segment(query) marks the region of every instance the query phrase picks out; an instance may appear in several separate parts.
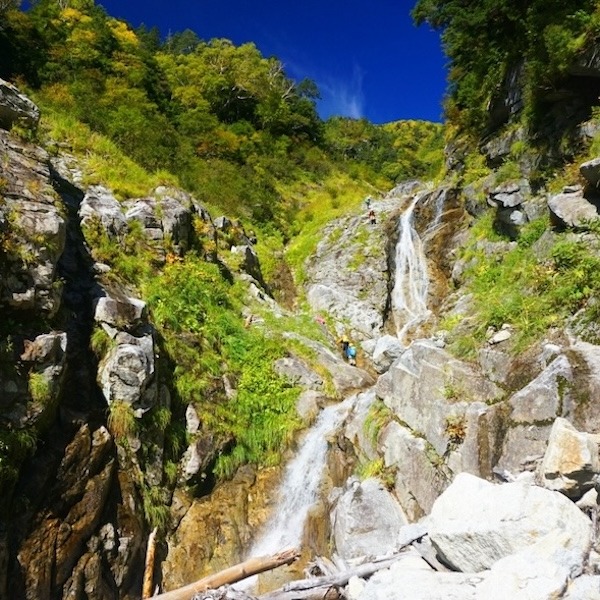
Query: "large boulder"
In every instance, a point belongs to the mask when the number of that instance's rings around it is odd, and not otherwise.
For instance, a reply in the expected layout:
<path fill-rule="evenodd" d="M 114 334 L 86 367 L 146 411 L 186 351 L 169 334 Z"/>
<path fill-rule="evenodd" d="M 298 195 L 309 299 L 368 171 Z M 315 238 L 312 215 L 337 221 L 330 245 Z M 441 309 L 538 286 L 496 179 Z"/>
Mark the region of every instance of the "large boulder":
<path fill-rule="evenodd" d="M 368 556 L 373 557 L 381 556 L 396 549 L 400 528 L 408 523 L 400 506 L 393 496 L 385 488 L 378 479 L 370 478 L 360 483 L 356 481 L 351 482 L 349 487 L 338 500 L 331 517 L 335 547 L 338 555 L 346 560 Z"/>
<path fill-rule="evenodd" d="M 567 587 L 570 575 L 580 573 L 582 566 L 581 555 L 569 551 L 569 534 L 559 531 L 553 531 L 532 545 L 499 560 L 492 567 L 490 573 L 478 588 L 479 597 L 489 600 L 504 600 L 509 597 L 513 600 L 545 600 L 561 598 Z"/>
<path fill-rule="evenodd" d="M 580 171 L 581 175 L 585 178 L 587 182 L 592 188 L 596 188 L 600 182 L 600 158 L 596 158 L 585 162 L 580 165 Z"/>
<path fill-rule="evenodd" d="M 508 399 L 510 411 L 508 418 L 509 427 L 504 439 L 501 455 L 498 462 L 498 468 L 510 472 L 519 472 L 535 468 L 545 453 L 551 426 L 556 418 L 568 416 L 573 410 L 572 392 L 573 370 L 570 362 L 565 354 L 560 354 L 536 377 L 528 384 Z"/>
<path fill-rule="evenodd" d="M 559 491 L 572 498 L 577 499 L 594 486 L 596 478 L 600 471 L 600 459 L 598 455 L 598 443 L 593 437 L 583 432 L 578 432 L 567 419 L 557 418 L 552 427 L 545 455 L 539 469 L 539 473 L 544 487 L 553 490 Z"/>
<path fill-rule="evenodd" d="M 375 346 L 372 352 L 372 361 L 375 368 L 378 373 L 384 373 L 391 365 L 404 351 L 405 347 L 396 336 L 384 335 L 384 336 L 377 338 Z"/>
<path fill-rule="evenodd" d="M 117 297 L 104 296 L 95 300 L 94 318 L 96 322 L 108 324 L 113 327 L 124 329 L 138 324 L 147 318 L 146 302 L 135 298 L 121 296 Z"/>
<path fill-rule="evenodd" d="M 568 554 L 569 574 L 573 576 L 580 573 L 589 548 L 591 537 L 591 521 L 569 500 L 563 495 L 532 485 L 525 481 L 496 485 L 463 472 L 458 475 L 452 484 L 435 502 L 429 520 L 429 531 L 431 540 L 443 561 L 454 569 L 466 572 L 478 572 L 492 567 L 494 563 L 529 546 L 557 530 L 563 533 L 555 548 L 546 551 Z"/>
<path fill-rule="evenodd" d="M 561 193 L 553 196 L 548 199 L 548 206 L 554 221 L 563 226 L 575 228 L 582 227 L 588 222 L 597 220 L 600 216 L 598 213 L 598 207 L 584 196 L 583 190 L 577 186 L 572 188 L 567 188 Z"/>
<path fill-rule="evenodd" d="M 409 553 L 404 557 L 393 563 L 390 568 L 378 571 L 370 577 L 368 581 L 360 586 L 356 585 L 356 591 L 353 595 L 349 595 L 349 600 L 483 600 L 477 593 L 477 586 L 483 578 L 479 575 L 445 572 L 436 572 L 420 557 L 416 557 L 413 553 Z"/>
<path fill-rule="evenodd" d="M 124 343 L 120 343 L 113 348 L 103 360 L 98 371 L 98 380 L 106 400 L 109 405 L 116 401 L 120 401 L 131 405 L 136 409 L 146 410 L 152 406 L 156 399 L 156 390 L 150 386 L 154 376 L 154 349 L 152 336 L 148 335 L 137 338 L 130 336 L 123 336 Z"/>
<path fill-rule="evenodd" d="M 38 107 L 28 98 L 19 91 L 17 87 L 0 78 L 0 127 L 9 131 L 13 125 L 18 123 L 22 123 L 30 127 L 36 127 L 40 118 L 40 112 Z"/>

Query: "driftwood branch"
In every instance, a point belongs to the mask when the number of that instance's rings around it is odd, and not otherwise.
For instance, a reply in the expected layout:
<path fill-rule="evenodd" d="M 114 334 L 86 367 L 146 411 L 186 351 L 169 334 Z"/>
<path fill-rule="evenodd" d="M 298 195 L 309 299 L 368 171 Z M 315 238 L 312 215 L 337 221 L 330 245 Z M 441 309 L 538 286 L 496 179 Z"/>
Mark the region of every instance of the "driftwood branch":
<path fill-rule="evenodd" d="M 259 600 L 330 600 L 338 597 L 337 589 L 346 586 L 351 577 L 367 578 L 377 571 L 387 568 L 405 555 L 404 550 L 426 535 L 424 530 L 416 528 L 413 532 L 405 536 L 403 542 L 394 554 L 388 557 L 377 558 L 370 562 L 354 567 L 349 567 L 343 563 L 339 557 L 334 556 L 333 561 L 325 559 L 322 565 L 329 574 L 325 576 L 290 582 L 280 589 L 259 597 Z M 331 573 L 337 569 L 345 570 Z M 316 566 L 320 566 L 318 561 Z"/>
<path fill-rule="evenodd" d="M 150 533 L 147 544 L 142 590 L 142 600 L 149 599 L 152 595 L 152 587 L 156 544 L 157 528 L 153 528 L 155 529 Z"/>
<path fill-rule="evenodd" d="M 153 600 L 189 600 L 196 594 L 211 589 L 216 589 L 222 586 L 242 580 L 246 578 L 278 567 L 284 565 L 289 565 L 298 559 L 300 555 L 297 550 L 287 550 L 271 556 L 252 558 L 210 576 L 201 579 L 193 583 L 178 589 L 158 595 Z"/>
<path fill-rule="evenodd" d="M 213 580 L 220 577 L 232 570 L 236 570 L 252 561 L 265 561 L 287 553 L 281 553 L 272 557 L 266 557 L 262 559 L 252 559 L 222 572 L 175 591 L 160 595 L 152 600 L 336 600 L 342 597 L 338 590 L 346 585 L 351 577 L 367 578 L 377 571 L 387 568 L 405 555 L 404 550 L 426 535 L 425 530 L 417 528 L 405 536 L 397 550 L 392 556 L 377 558 L 370 562 L 349 568 L 339 557 L 334 556 L 332 560 L 323 558 L 316 558 L 315 565 L 327 574 L 321 577 L 315 577 L 291 582 L 279 589 L 257 597 L 226 587 L 215 589 L 284 564 L 289 564 L 299 556 L 295 551 L 295 559 L 252 571 L 246 568 L 245 575 L 219 583 Z M 206 585 L 206 581 L 212 579 L 211 585 Z M 185 590 L 186 595 L 179 594 Z M 191 588 L 198 585 L 197 589 Z"/>
<path fill-rule="evenodd" d="M 294 581 L 287 584 L 281 589 L 261 597 L 261 600 L 277 600 L 286 598 L 310 598 L 310 595 L 302 596 L 298 593 L 305 591 L 309 591 L 322 588 L 326 591 L 328 588 L 345 586 L 351 577 L 356 576 L 360 578 L 368 577 L 378 570 L 386 568 L 390 566 L 400 558 L 403 554 L 396 554 L 390 557 L 378 560 L 360 565 L 342 573 L 320 577 Z M 294 592 L 290 595 L 288 592 Z"/>

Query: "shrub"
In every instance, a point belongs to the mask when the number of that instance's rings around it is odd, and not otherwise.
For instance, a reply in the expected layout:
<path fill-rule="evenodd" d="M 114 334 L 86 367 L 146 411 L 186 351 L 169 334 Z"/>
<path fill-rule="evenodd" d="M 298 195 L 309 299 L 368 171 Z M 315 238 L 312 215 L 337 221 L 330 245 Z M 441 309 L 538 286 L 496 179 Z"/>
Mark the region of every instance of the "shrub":
<path fill-rule="evenodd" d="M 115 439 L 125 438 L 133 434 L 137 428 L 137 423 L 133 407 L 129 403 L 115 399 L 110 405 L 107 423 L 109 430 Z"/>
<path fill-rule="evenodd" d="M 43 373 L 39 373 L 34 371 L 30 371 L 28 385 L 30 394 L 33 400 L 42 404 L 46 404 L 51 398 L 52 394 L 51 383 L 47 376 Z"/>

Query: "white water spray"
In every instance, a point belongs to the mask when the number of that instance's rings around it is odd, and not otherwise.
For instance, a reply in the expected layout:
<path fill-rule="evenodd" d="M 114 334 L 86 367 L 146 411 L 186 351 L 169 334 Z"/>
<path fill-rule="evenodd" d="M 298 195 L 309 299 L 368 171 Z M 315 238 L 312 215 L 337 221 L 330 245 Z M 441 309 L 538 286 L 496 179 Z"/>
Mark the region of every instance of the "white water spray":
<path fill-rule="evenodd" d="M 357 397 L 352 395 L 341 403 L 324 408 L 321 412 L 315 424 L 307 433 L 296 456 L 288 464 L 278 492 L 278 499 L 275 513 L 263 528 L 262 533 L 251 548 L 249 556 L 260 556 L 273 554 L 287 548 L 298 547 L 302 539 L 304 526 L 309 509 L 316 502 L 326 460 L 327 450 L 327 437 L 335 432 L 349 412 Z"/>
<path fill-rule="evenodd" d="M 413 215 L 416 204 L 426 194 L 422 193 L 415 196 L 403 214 L 399 222 L 399 234 L 395 256 L 395 282 L 391 297 L 392 310 L 398 338 L 403 341 L 409 330 L 422 322 L 429 316 L 430 312 L 427 307 L 427 298 L 429 283 L 426 259 L 424 254 L 422 242 L 413 225 Z"/>

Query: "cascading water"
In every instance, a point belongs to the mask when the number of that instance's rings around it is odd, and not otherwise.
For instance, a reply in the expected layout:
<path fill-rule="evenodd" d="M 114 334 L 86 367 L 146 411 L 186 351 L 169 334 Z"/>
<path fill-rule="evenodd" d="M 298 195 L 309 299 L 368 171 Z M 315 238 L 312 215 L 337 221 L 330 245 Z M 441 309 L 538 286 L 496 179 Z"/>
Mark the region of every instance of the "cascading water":
<path fill-rule="evenodd" d="M 415 207 L 421 198 L 425 196 L 426 192 L 415 195 L 399 221 L 399 233 L 395 256 L 395 281 L 391 296 L 392 312 L 396 327 L 397 337 L 403 342 L 409 330 L 419 324 L 429 316 L 429 311 L 427 307 L 427 299 L 429 280 L 426 261 L 421 240 L 413 225 L 413 216 Z"/>
<path fill-rule="evenodd" d="M 442 189 L 438 194 L 436 200 L 435 207 L 435 211 L 434 218 L 428 226 L 425 234 L 426 236 L 435 233 L 438 228 L 442 225 L 442 218 L 444 211 L 445 202 L 448 194 L 448 189 Z"/>
<path fill-rule="evenodd" d="M 273 554 L 282 550 L 300 546 L 308 513 L 317 500 L 327 454 L 327 437 L 336 431 L 361 396 L 355 395 L 338 404 L 323 409 L 316 423 L 307 433 L 295 457 L 288 463 L 278 493 L 276 511 L 263 528 L 262 532 L 247 555 L 256 557 Z M 423 192 L 414 196 L 399 222 L 399 233 L 395 257 L 396 264 L 395 281 L 391 299 L 398 337 L 403 340 L 409 330 L 428 318 L 427 299 L 429 280 L 422 242 L 413 225 L 413 215 L 416 204 L 429 193 Z M 435 217 L 428 231 L 438 227 L 441 221 L 445 194 L 441 194 L 436 201 Z M 235 585 L 239 589 L 248 589 L 256 584 L 256 576 Z"/>
<path fill-rule="evenodd" d="M 276 512 L 266 524 L 262 533 L 251 548 L 249 556 L 262 556 L 298 546 L 301 541 L 305 522 L 310 507 L 316 502 L 327 454 L 327 436 L 336 431 L 354 404 L 357 396 L 351 396 L 341 403 L 324 408 L 321 412 L 315 424 L 307 433 L 296 456 L 287 465 L 282 483 L 279 488 Z"/>

